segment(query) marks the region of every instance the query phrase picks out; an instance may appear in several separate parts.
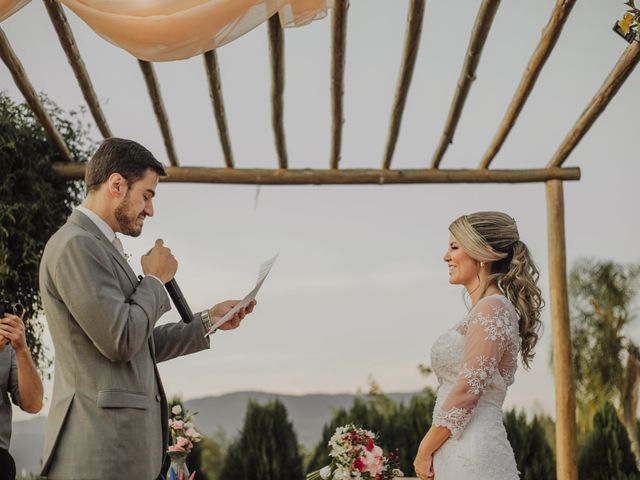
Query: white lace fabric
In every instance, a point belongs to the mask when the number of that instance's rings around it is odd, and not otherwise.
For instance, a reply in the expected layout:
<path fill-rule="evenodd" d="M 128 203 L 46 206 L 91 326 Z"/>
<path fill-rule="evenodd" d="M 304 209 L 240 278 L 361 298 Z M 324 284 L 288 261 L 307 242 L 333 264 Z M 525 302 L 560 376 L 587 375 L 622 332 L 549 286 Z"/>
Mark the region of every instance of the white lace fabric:
<path fill-rule="evenodd" d="M 435 453 L 433 458 L 435 475 L 438 480 L 515 480 L 519 478 L 514 455 L 508 440 L 502 419 L 502 408 L 507 389 L 514 381 L 519 347 L 518 322 L 515 308 L 505 297 L 496 295 L 485 298 L 478 302 L 462 322 L 439 337 L 433 345 L 431 352 L 431 364 L 440 384 L 433 416 L 433 424 L 448 428 L 453 434 Z"/>
<path fill-rule="evenodd" d="M 519 345 L 518 326 L 515 310 L 503 296 L 489 296 L 479 301 L 469 313 L 466 319 L 455 327 L 455 331 L 463 337 L 463 345 L 462 362 L 459 368 L 448 369 L 439 375 L 440 383 L 453 383 L 446 397 L 433 413 L 433 424 L 448 428 L 454 438 L 459 437 L 473 416 L 476 407 L 484 393 L 496 383 L 496 389 L 504 382 L 504 389 L 512 384 L 517 366 L 517 357 Z M 451 370 L 457 370 L 456 378 L 451 378 Z M 442 358 L 435 362 L 434 369 L 441 360 L 447 362 L 447 358 Z M 496 382 L 496 375 L 500 376 L 503 382 Z"/>

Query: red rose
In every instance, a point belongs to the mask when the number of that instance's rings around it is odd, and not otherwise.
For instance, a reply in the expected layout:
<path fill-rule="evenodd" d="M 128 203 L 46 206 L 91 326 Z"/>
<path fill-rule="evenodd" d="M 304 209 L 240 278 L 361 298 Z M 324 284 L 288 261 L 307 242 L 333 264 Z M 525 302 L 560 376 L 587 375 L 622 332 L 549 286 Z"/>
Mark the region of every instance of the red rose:
<path fill-rule="evenodd" d="M 356 458 L 353 463 L 353 468 L 361 472 L 363 471 L 365 467 L 363 462 L 360 458 Z"/>
<path fill-rule="evenodd" d="M 372 451 L 375 445 L 372 439 L 368 439 L 367 444 L 366 442 L 366 447 L 367 451 Z"/>

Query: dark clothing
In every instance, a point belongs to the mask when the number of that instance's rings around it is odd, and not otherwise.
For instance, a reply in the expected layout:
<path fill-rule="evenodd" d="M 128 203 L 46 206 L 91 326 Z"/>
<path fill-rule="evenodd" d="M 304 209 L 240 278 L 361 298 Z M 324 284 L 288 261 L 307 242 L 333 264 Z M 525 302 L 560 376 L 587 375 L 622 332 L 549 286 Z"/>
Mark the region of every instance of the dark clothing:
<path fill-rule="evenodd" d="M 0 480 L 15 480 L 16 474 L 16 469 L 14 461 L 12 457 L 6 449 L 0 449 Z"/>

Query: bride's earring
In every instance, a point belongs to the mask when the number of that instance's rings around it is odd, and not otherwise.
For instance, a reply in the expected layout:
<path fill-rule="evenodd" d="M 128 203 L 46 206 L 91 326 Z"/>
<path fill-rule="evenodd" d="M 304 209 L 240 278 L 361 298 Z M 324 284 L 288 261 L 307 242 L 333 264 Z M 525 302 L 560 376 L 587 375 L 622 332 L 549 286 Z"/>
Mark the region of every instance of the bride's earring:
<path fill-rule="evenodd" d="M 484 268 L 485 262 L 480 262 L 480 265 L 481 269 Z"/>

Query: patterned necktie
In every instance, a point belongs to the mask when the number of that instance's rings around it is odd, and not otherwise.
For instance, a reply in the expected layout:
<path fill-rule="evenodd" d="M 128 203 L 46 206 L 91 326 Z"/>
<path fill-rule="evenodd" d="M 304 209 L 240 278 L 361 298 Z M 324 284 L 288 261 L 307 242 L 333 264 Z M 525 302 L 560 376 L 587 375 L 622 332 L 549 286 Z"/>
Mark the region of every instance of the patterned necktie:
<path fill-rule="evenodd" d="M 125 256 L 123 245 L 119 238 L 116 235 L 112 241 L 112 243 L 114 246 L 123 257 L 126 258 L 126 254 Z"/>

